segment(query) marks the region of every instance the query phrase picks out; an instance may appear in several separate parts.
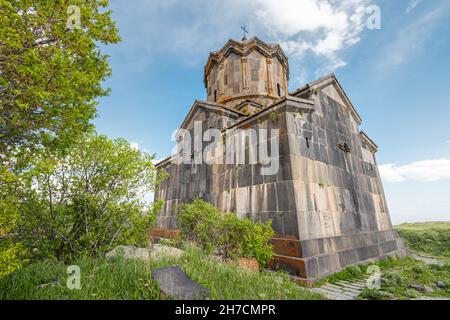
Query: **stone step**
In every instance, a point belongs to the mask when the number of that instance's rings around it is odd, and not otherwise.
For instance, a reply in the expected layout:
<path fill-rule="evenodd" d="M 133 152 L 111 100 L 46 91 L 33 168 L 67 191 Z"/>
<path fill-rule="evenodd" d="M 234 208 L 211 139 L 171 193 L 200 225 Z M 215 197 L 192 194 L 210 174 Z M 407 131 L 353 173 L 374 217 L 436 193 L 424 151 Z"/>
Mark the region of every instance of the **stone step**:
<path fill-rule="evenodd" d="M 361 291 L 363 289 L 367 286 L 365 285 L 356 285 L 348 283 L 342 282 L 337 282 L 336 285 L 344 287 L 348 289 Z"/>
<path fill-rule="evenodd" d="M 322 289 L 330 292 L 341 293 L 344 291 L 338 288 L 334 288 L 329 286 L 325 286 L 320 288 Z"/>
<path fill-rule="evenodd" d="M 295 257 L 276 254 L 275 253 L 272 260 L 269 264 L 269 268 L 274 269 L 280 269 L 285 271 L 297 277 L 306 278 L 306 270 L 305 263 L 304 259 Z"/>
<path fill-rule="evenodd" d="M 345 288 L 341 291 L 348 293 L 352 295 L 354 294 L 358 295 L 363 291 L 361 290 L 351 289 Z"/>
<path fill-rule="evenodd" d="M 360 290 L 360 289 L 365 287 L 365 285 L 357 285 L 349 283 L 343 282 L 340 282 L 336 283 L 336 285 L 343 286 L 349 288 Z"/>
<path fill-rule="evenodd" d="M 351 282 L 341 281 L 342 284 L 345 284 L 353 286 L 357 288 L 365 288 L 367 285 L 366 281 L 356 282 Z"/>
<path fill-rule="evenodd" d="M 273 246 L 274 252 L 279 255 L 286 256 L 301 258 L 302 258 L 302 250 L 301 243 L 299 240 L 283 238 L 273 238 L 269 241 Z"/>

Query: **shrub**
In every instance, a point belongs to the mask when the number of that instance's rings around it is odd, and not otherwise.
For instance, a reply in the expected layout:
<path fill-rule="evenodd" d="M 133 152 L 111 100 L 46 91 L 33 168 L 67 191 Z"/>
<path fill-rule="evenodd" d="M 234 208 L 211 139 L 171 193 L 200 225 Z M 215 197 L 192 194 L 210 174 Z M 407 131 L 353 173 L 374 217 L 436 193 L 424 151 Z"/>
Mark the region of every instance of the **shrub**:
<path fill-rule="evenodd" d="M 234 258 L 243 257 L 256 259 L 260 265 L 264 266 L 270 261 L 273 255 L 272 248 L 268 241 L 273 237 L 274 233 L 270 220 L 264 224 L 254 222 L 250 219 L 239 219 L 234 213 L 220 213 L 218 209 L 203 200 L 197 199 L 190 204 L 181 205 L 178 211 L 179 222 L 182 232 L 186 239 L 190 240 L 195 242 L 208 252 L 215 250 L 221 255 L 226 258 Z"/>
<path fill-rule="evenodd" d="M 239 219 L 234 213 L 228 213 L 223 215 L 220 223 L 219 238 L 219 244 L 218 249 L 222 254 L 224 256 L 228 258 L 243 257 L 256 259 L 261 265 L 266 265 L 271 259 L 273 255 L 272 246 L 268 243 L 275 233 L 271 227 L 271 221 L 264 223 L 266 224 L 256 223 L 249 219 Z"/>
<path fill-rule="evenodd" d="M 190 204 L 181 205 L 178 209 L 178 216 L 179 222 L 182 232 L 186 239 L 197 243 L 209 251 L 213 249 L 212 243 L 217 243 L 218 233 L 219 224 L 221 217 L 219 210 L 209 203 L 206 202 L 199 199 L 196 199 Z M 217 239 L 212 239 L 211 237 L 215 237 Z"/>

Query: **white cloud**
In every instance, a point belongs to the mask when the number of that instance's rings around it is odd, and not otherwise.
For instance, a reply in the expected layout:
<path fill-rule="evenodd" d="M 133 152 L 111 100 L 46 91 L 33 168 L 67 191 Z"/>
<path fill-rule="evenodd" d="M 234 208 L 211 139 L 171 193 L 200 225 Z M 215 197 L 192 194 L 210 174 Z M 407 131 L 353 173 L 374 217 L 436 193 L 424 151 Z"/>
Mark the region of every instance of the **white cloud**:
<path fill-rule="evenodd" d="M 446 159 L 440 159 L 436 160 L 430 160 L 414 162 L 410 164 L 401 166 L 392 164 L 380 165 L 380 174 L 384 182 L 403 182 L 411 180 L 414 181 L 419 181 L 432 182 L 442 180 L 450 179 L 450 160 Z"/>
<path fill-rule="evenodd" d="M 345 31 L 348 27 L 348 14 L 345 9 L 340 9 L 338 5 L 334 4 L 330 1 L 306 0 L 301 1 L 295 0 L 285 0 L 282 5 L 279 0 L 255 0 L 260 6 L 257 12 L 257 15 L 263 23 L 275 33 L 289 36 L 293 36 L 303 31 L 315 31 L 322 28 L 329 30 L 336 30 Z"/>
<path fill-rule="evenodd" d="M 450 140 L 447 140 L 446 143 L 450 143 Z"/>
<path fill-rule="evenodd" d="M 322 0 L 285 0 L 281 6 L 279 0 L 253 0 L 258 2 L 260 6 L 256 14 L 267 31 L 283 41 L 281 43 L 287 54 L 300 59 L 309 53 L 324 60 L 323 66 L 315 73 L 319 74 L 333 72 L 347 64 L 339 55 L 342 50 L 359 42 L 366 23 L 365 16 L 370 0 L 348 0 L 344 1 Z"/>
<path fill-rule="evenodd" d="M 240 26 L 246 24 L 250 32 L 250 36 L 256 35 L 265 40 L 281 43 L 291 57 L 299 61 L 303 54 L 311 55 L 324 70 L 331 71 L 346 65 L 341 53 L 346 48 L 359 42 L 366 23 L 366 9 L 372 0 L 253 0 L 244 1 L 238 0 L 212 0 L 208 1 L 194 0 L 189 1 L 173 0 L 166 2 L 139 0 L 134 0 L 132 4 L 121 2 L 112 2 L 116 18 L 120 19 L 119 27 L 124 40 L 121 46 L 127 48 L 121 58 L 129 60 L 129 64 L 134 64 L 136 69 L 140 69 L 149 63 L 154 54 L 176 55 L 183 64 L 198 65 L 205 62 L 208 51 L 216 50 L 229 38 L 241 38 Z"/>
<path fill-rule="evenodd" d="M 411 0 L 406 10 L 406 13 L 409 13 L 413 11 L 423 0 Z"/>

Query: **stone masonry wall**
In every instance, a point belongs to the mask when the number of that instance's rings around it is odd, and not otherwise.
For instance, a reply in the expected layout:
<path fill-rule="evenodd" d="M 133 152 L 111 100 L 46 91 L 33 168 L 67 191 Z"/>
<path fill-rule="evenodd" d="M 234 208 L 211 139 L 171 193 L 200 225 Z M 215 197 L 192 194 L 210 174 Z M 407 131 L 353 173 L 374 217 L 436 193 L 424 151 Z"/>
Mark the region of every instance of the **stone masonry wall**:
<path fill-rule="evenodd" d="M 156 198 L 163 198 L 166 202 L 164 212 L 171 213 L 174 205 L 191 201 L 198 196 L 214 204 L 222 211 L 236 212 L 240 217 L 250 217 L 258 221 L 266 221 L 272 218 L 274 228 L 280 236 L 296 238 L 300 240 L 336 236 L 360 232 L 390 230 L 391 226 L 380 180 L 373 154 L 365 147 L 357 126 L 352 119 L 348 110 L 326 95 L 321 93 L 315 100 L 315 112 L 295 112 L 273 111 L 246 123 L 246 128 L 261 129 L 280 129 L 279 172 L 274 176 L 260 176 L 261 164 L 248 164 L 248 147 L 246 153 L 247 164 L 239 165 L 213 164 L 190 165 L 186 164 L 176 165 L 170 164 L 166 168 L 171 177 L 163 182 L 159 188 Z M 193 120 L 202 121 L 203 130 L 210 128 L 214 122 L 225 120 L 203 109 Z M 350 147 L 350 153 L 339 149 L 338 145 L 345 143 Z M 204 142 L 201 150 L 195 150 L 194 155 L 202 152 L 209 142 Z M 189 129 L 194 137 L 192 121 Z M 174 226 L 175 220 L 168 224 Z"/>
<path fill-rule="evenodd" d="M 308 239 L 328 237 L 363 232 L 388 230 L 392 228 L 381 182 L 374 155 L 365 145 L 358 128 L 348 109 L 323 93 L 319 93 L 314 99 L 317 112 L 307 114 L 287 113 L 289 149 L 286 155 L 290 160 L 292 167 L 299 222 L 299 233 L 300 239 Z M 349 148 L 348 152 L 338 147 L 345 143 Z"/>
<path fill-rule="evenodd" d="M 272 103 L 277 98 L 287 95 L 287 71 L 277 58 L 267 58 L 256 50 L 244 57 L 232 52 L 219 64 L 214 65 L 207 76 L 207 93 L 208 101 L 216 101 L 222 103 L 228 107 L 232 108 L 237 105 L 247 97 L 251 96 L 254 101 L 266 106 Z M 280 89 L 278 93 L 278 85 Z"/>

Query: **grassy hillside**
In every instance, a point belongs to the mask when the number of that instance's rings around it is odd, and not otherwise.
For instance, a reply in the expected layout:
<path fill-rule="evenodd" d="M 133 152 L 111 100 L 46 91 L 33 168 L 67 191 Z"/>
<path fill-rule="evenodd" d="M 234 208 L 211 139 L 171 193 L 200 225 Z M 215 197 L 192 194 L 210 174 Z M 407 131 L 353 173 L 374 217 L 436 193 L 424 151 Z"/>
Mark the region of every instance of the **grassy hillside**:
<path fill-rule="evenodd" d="M 400 299 L 413 299 L 421 296 L 450 298 L 450 265 L 429 265 L 422 261 L 409 257 L 402 259 L 393 257 L 382 260 L 369 264 L 349 267 L 342 271 L 327 278 L 322 280 L 322 283 L 327 282 L 337 285 L 343 280 L 351 282 L 368 276 L 367 271 L 369 267 L 374 265 L 379 267 L 381 272 L 381 291 L 365 288 L 360 296 L 361 299 L 379 300 Z M 425 286 L 432 289 L 428 292 L 420 292 L 410 287 L 410 285 Z M 437 286 L 438 281 L 446 284 L 445 288 Z"/>
<path fill-rule="evenodd" d="M 406 241 L 408 245 L 413 251 L 426 253 L 432 255 L 450 258 L 450 222 L 428 222 L 426 223 L 407 223 L 399 225 L 395 227 L 399 232 L 402 238 Z"/>
<path fill-rule="evenodd" d="M 124 260 L 120 259 L 112 260 L 87 258 L 73 263 L 81 267 L 81 290 L 69 290 L 66 285 L 67 277 L 67 266 L 59 262 L 53 261 L 38 262 L 25 267 L 6 277 L 0 279 L 0 299 L 84 299 L 88 300 L 99 299 L 167 299 L 161 296 L 156 283 L 151 279 L 151 270 L 163 266 L 181 265 L 185 271 L 193 279 L 210 290 L 213 299 L 247 299 L 251 300 L 266 299 L 288 299 L 301 300 L 322 298 L 321 296 L 310 292 L 291 281 L 286 274 L 269 272 L 256 272 L 243 269 L 232 264 L 222 262 L 206 257 L 198 250 L 192 248 L 187 250 L 184 256 L 178 260 L 153 261 L 149 262 Z"/>

